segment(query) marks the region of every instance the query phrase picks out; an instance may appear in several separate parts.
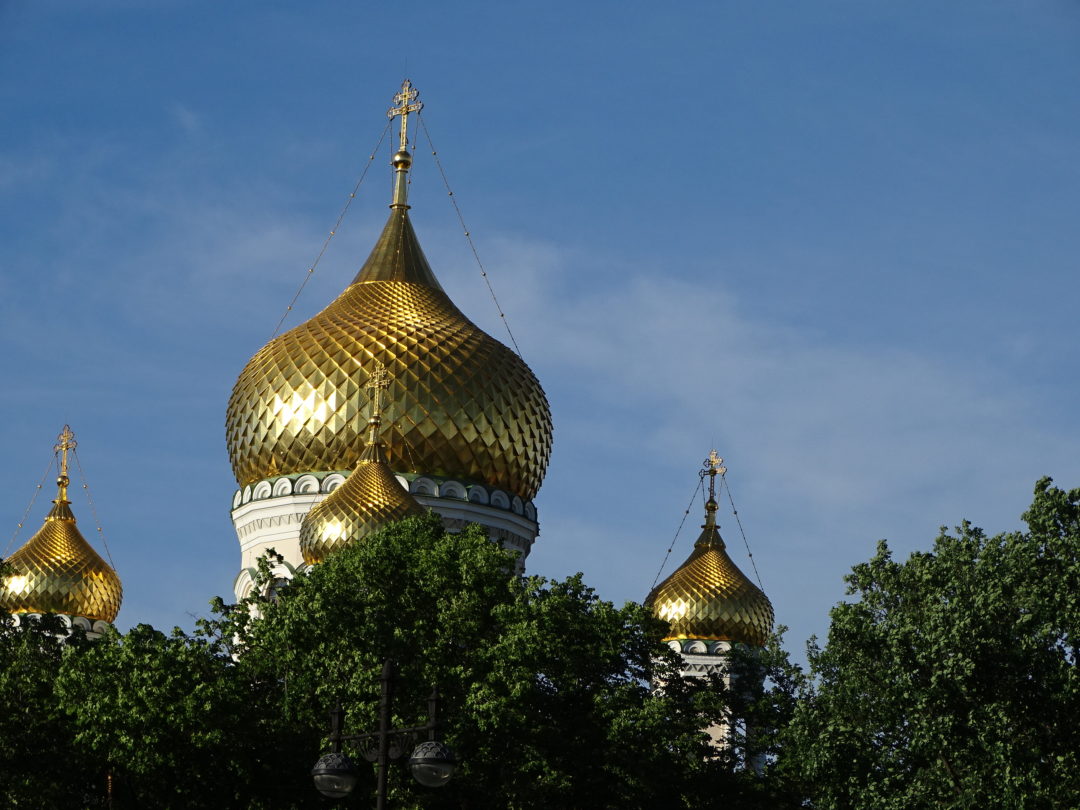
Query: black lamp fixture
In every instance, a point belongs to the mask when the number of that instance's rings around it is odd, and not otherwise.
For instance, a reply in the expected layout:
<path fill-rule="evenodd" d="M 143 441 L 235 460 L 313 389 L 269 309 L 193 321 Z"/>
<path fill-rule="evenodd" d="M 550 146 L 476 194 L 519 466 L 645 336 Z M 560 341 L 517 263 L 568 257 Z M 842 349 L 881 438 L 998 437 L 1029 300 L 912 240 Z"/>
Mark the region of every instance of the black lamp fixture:
<path fill-rule="evenodd" d="M 348 757 L 343 752 L 332 752 L 324 755 L 320 758 L 312 770 L 313 780 L 318 791 L 326 797 L 336 799 L 344 798 L 351 794 L 355 787 L 359 777 L 356 767 Z"/>
<path fill-rule="evenodd" d="M 378 731 L 351 735 L 342 734 L 343 711 L 339 703 L 331 714 L 331 752 L 322 756 L 312 770 L 315 787 L 323 795 L 332 799 L 341 799 L 350 795 L 359 780 L 359 772 L 354 764 L 341 750 L 342 742 L 358 742 L 364 759 L 377 764 L 376 810 L 385 810 L 387 787 L 387 767 L 391 761 L 401 759 L 406 749 L 426 734 L 428 739 L 417 744 L 408 760 L 409 769 L 416 781 L 427 787 L 441 787 L 447 783 L 456 769 L 456 758 L 446 745 L 436 740 L 438 705 L 438 690 L 434 688 L 428 702 L 429 718 L 425 725 L 401 729 L 390 729 L 395 664 L 388 658 L 384 663 L 380 678 L 381 695 Z"/>

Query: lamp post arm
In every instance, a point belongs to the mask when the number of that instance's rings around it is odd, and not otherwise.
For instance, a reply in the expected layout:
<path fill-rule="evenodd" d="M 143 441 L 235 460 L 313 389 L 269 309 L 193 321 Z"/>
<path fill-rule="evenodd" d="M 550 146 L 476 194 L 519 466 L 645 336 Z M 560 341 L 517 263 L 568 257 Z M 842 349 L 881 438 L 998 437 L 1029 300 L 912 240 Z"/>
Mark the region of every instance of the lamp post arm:
<path fill-rule="evenodd" d="M 429 722 L 423 725 L 389 730 L 388 735 L 392 741 L 396 738 L 401 738 L 402 744 L 406 743 L 408 737 L 434 733 L 437 726 Z M 339 739 L 343 742 L 378 742 L 381 736 L 381 732 L 367 732 L 355 734 L 341 735 Z M 389 758 L 394 759 L 392 750 Z"/>
<path fill-rule="evenodd" d="M 429 717 L 427 727 L 429 734 L 429 741 L 434 741 L 436 738 L 438 726 L 439 690 L 437 684 L 433 689 L 428 701 L 428 711 Z"/>
<path fill-rule="evenodd" d="M 389 763 L 390 727 L 393 693 L 393 681 L 395 670 L 394 662 L 388 658 L 384 662 L 380 679 L 381 687 L 378 740 L 377 777 L 377 799 L 376 806 L 377 810 L 385 810 L 386 802 L 388 767 Z"/>
<path fill-rule="evenodd" d="M 333 753 L 341 753 L 343 737 L 341 732 L 344 714 L 340 698 L 336 703 L 335 707 L 330 713 L 331 727 L 330 740 Z"/>

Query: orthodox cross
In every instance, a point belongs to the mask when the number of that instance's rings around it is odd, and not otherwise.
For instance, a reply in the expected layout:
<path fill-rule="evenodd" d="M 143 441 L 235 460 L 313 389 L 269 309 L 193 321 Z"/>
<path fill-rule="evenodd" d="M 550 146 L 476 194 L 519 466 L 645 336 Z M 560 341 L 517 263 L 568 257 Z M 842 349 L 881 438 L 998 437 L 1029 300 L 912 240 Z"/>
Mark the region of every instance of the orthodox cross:
<path fill-rule="evenodd" d="M 62 431 L 57 438 L 57 442 L 54 446 L 54 452 L 60 453 L 60 463 L 59 476 L 66 478 L 68 475 L 68 452 L 74 450 L 77 445 L 73 432 L 69 426 L 65 425 Z"/>
<path fill-rule="evenodd" d="M 405 79 L 400 92 L 395 95 L 393 100 L 396 106 L 391 107 L 387 112 L 388 118 L 392 119 L 397 116 L 401 116 L 400 142 L 399 151 L 407 151 L 408 140 L 407 136 L 408 116 L 410 112 L 419 112 L 423 107 L 423 102 L 418 100 L 418 92 L 409 79 Z"/>
<path fill-rule="evenodd" d="M 374 443 L 377 439 L 378 428 L 381 424 L 382 394 L 389 386 L 390 378 L 385 366 L 376 359 L 373 372 L 369 375 L 366 387 L 371 389 L 371 414 L 369 419 L 370 433 L 369 443 Z"/>
<path fill-rule="evenodd" d="M 710 500 L 715 500 L 715 478 L 718 474 L 722 476 L 727 472 L 727 468 L 723 464 L 723 459 L 717 455 L 717 451 L 713 448 L 704 463 L 703 475 L 708 474 L 710 478 L 709 486 Z"/>
<path fill-rule="evenodd" d="M 57 438 L 57 442 L 54 446 L 54 452 L 60 453 L 59 466 L 59 472 L 57 480 L 58 490 L 58 495 L 55 503 L 67 502 L 67 487 L 70 480 L 68 474 L 68 452 L 74 450 L 77 445 L 74 435 L 69 426 L 65 425 L 62 431 Z"/>

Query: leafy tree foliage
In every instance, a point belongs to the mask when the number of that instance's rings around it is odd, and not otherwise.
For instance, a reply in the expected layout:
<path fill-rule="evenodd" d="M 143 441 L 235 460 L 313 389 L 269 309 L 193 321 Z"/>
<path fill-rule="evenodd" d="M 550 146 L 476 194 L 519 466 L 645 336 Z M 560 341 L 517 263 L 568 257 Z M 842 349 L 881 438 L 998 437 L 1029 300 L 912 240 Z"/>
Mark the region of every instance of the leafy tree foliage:
<path fill-rule="evenodd" d="M 797 698 L 791 724 L 781 733 L 784 750 L 772 772 L 812 798 L 814 807 L 1072 808 L 1080 805 L 1080 674 L 1077 669 L 1080 622 L 1080 490 L 1062 491 L 1045 478 L 1036 486 L 1034 502 L 1024 516 L 1028 530 L 989 537 L 966 522 L 951 535 L 942 530 L 931 552 L 915 554 L 898 564 L 883 541 L 873 559 L 855 567 L 846 580 L 857 599 L 834 607 L 827 645 L 809 647 L 811 679 L 788 685 Z"/>
<path fill-rule="evenodd" d="M 298 808 L 323 806 L 311 785 L 309 769 L 325 746 L 326 712 L 340 698 L 348 712 L 347 731 L 375 729 L 381 662 L 392 657 L 400 668 L 394 725 L 423 723 L 430 685 L 439 683 L 444 699 L 444 738 L 462 757 L 460 774 L 436 792 L 416 786 L 400 766 L 391 768 L 392 806 L 407 808 L 850 808 L 1062 808 L 1080 806 L 1080 681 L 1077 674 L 1080 625 L 1080 491 L 1065 492 L 1043 480 L 1025 517 L 1028 530 L 990 537 L 967 523 L 904 562 L 895 562 L 886 544 L 847 577 L 853 599 L 834 608 L 827 645 L 810 644 L 808 673 L 790 663 L 778 636 L 762 651 L 734 650 L 731 682 L 680 679 L 676 656 L 657 642 L 665 629 L 639 604 L 617 607 L 600 599 L 577 576 L 555 582 L 514 575 L 515 559 L 474 530 L 448 536 L 436 516 L 406 521 L 337 554 L 274 594 L 231 606 L 217 601 L 216 616 L 193 635 L 163 634 L 145 626 L 90 642 L 77 632 L 61 645 L 55 616 L 16 627 L 8 618 L 0 622 L 0 802 L 14 808 L 103 807 L 105 775 L 113 775 L 112 807 Z M 700 730 L 721 720 L 733 724 L 733 746 L 718 753 Z M 367 806 L 370 797 L 360 792 L 350 806 Z M 263 561 L 262 583 L 270 584 L 270 564 Z"/>
<path fill-rule="evenodd" d="M 389 656 L 400 666 L 394 726 L 422 724 L 432 683 L 442 689 L 445 725 L 440 736 L 461 756 L 461 770 L 448 787 L 435 791 L 419 787 L 400 765 L 391 767 L 392 806 L 406 808 L 647 808 L 775 806 L 762 797 L 759 780 L 710 748 L 702 729 L 727 716 L 727 698 L 720 682 L 685 681 L 678 676 L 678 659 L 658 641 L 665 628 L 640 604 L 617 607 L 598 598 L 577 576 L 554 582 L 515 575 L 516 558 L 490 542 L 479 528 L 449 536 L 436 515 L 404 522 L 339 553 L 271 595 L 228 606 L 217 600 L 215 619 L 202 622 L 195 635 L 161 633 L 145 625 L 88 642 L 78 634 L 62 644 L 50 633 L 51 616 L 39 627 L 0 626 L 0 682 L 6 705 L 0 715 L 0 800 L 8 807 L 106 806 L 106 776 L 111 776 L 110 808 L 296 808 L 325 806 L 311 783 L 310 769 L 325 746 L 328 710 L 340 699 L 347 710 L 347 731 L 375 730 L 381 663 Z M 369 806 L 371 797 L 360 790 L 349 806 Z M 262 585 L 271 583 L 269 561 L 262 561 Z"/>
<path fill-rule="evenodd" d="M 806 807 L 808 792 L 791 766 L 790 727 L 797 708 L 812 692 L 809 677 L 798 664 L 792 662 L 782 643 L 787 627 L 779 626 L 761 649 L 735 645 L 730 652 L 728 665 L 732 686 L 728 689 L 720 688 L 728 713 L 734 718 L 727 755 L 730 765 L 744 774 L 740 783 L 742 807 L 757 807 L 781 810 Z M 746 778 L 753 773 L 762 778 Z"/>
<path fill-rule="evenodd" d="M 235 808 L 283 806 L 277 800 L 300 784 L 283 785 L 274 777 L 282 755 L 296 733 L 263 721 L 263 713 L 272 710 L 257 685 L 244 682 L 227 654 L 213 643 L 178 632 L 169 637 L 143 624 L 123 636 L 113 631 L 92 642 L 77 628 L 70 633 L 57 616 L 25 617 L 19 626 L 7 615 L 0 623 L 0 806 L 17 808 L 108 807 L 195 807 Z"/>
<path fill-rule="evenodd" d="M 567 807 L 612 808 L 710 806 L 722 781 L 739 790 L 736 777 L 710 754 L 702 729 L 724 714 L 721 698 L 703 685 L 680 680 L 673 657 L 657 642 L 663 629 L 641 605 L 629 604 L 620 609 L 597 598 L 576 576 L 560 582 L 514 576 L 514 556 L 493 545 L 477 527 L 453 536 L 445 533 L 437 516 L 408 520 L 335 555 L 263 603 L 256 614 L 243 605 L 229 611 L 217 631 L 221 638 L 237 638 L 242 650 L 237 665 L 251 681 L 280 683 L 282 714 L 299 727 L 325 728 L 325 711 L 340 697 L 348 709 L 348 727 L 367 731 L 376 728 L 377 679 L 384 657 L 394 658 L 401 668 L 393 722 L 400 727 L 422 723 L 431 684 L 439 684 L 445 703 L 445 740 L 462 758 L 461 771 L 446 788 L 424 792 L 398 767 L 392 774 L 395 807 L 536 808 Z M 650 681 L 658 676 L 666 685 L 661 694 L 651 694 Z M 312 749 L 303 764 L 314 762 L 318 752 Z"/>
<path fill-rule="evenodd" d="M 290 738 L 286 730 L 263 718 L 274 710 L 257 684 L 246 682 L 221 644 L 176 632 L 169 636 L 141 624 L 122 636 L 114 632 L 66 657 L 58 678 L 58 704 L 65 712 L 75 746 L 112 777 L 113 807 L 188 807 L 243 808 L 260 805 L 293 785 L 282 785 L 275 775 L 283 744 Z"/>
<path fill-rule="evenodd" d="M 27 619 L 17 627 L 11 616 L 4 614 L 0 616 L 0 782 L 0 807 L 15 808 L 90 806 L 95 795 L 103 795 L 105 773 L 94 769 L 93 765 L 74 744 L 72 730 L 62 707 L 56 683 L 65 650 L 56 640 L 56 634 L 64 632 L 62 622 L 55 616 Z M 68 640 L 71 653 L 84 648 L 86 642 L 80 631 Z"/>

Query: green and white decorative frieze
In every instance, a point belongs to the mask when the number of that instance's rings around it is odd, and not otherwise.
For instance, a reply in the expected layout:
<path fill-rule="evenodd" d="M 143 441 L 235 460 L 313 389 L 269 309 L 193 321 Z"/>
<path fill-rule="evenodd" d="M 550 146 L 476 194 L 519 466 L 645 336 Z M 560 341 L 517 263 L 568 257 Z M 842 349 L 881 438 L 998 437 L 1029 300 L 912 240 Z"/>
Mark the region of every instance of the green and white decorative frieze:
<path fill-rule="evenodd" d="M 307 512 L 346 480 L 347 471 L 326 471 L 271 477 L 236 490 L 233 496 L 231 516 L 241 547 L 241 569 L 234 583 L 234 591 L 238 600 L 249 594 L 258 558 L 270 548 L 283 557 L 282 570 L 274 575 L 289 578 L 304 566 L 299 544 L 300 527 Z M 521 570 L 539 532 L 536 509 L 532 502 L 493 487 L 430 475 L 396 474 L 397 481 L 423 506 L 441 515 L 448 530 L 458 531 L 473 523 L 484 526 L 493 541 L 520 554 Z"/>

